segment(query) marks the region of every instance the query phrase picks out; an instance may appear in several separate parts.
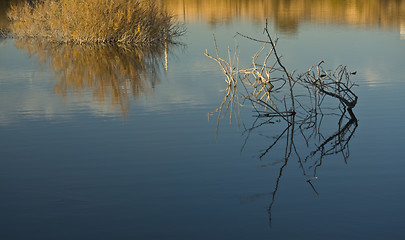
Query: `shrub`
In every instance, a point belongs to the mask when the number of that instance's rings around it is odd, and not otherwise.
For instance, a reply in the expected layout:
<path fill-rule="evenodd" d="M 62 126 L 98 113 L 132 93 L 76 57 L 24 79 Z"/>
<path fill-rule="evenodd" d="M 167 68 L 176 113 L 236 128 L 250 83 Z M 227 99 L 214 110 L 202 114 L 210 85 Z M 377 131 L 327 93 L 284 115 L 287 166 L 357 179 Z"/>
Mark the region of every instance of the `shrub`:
<path fill-rule="evenodd" d="M 144 45 L 152 45 L 172 40 L 174 36 L 181 34 L 181 28 L 174 22 L 174 18 L 165 9 L 158 7 L 154 0 L 38 0 L 12 5 L 8 14 L 11 21 L 11 32 L 14 37 L 21 38 L 40 38 L 58 42 L 93 43 L 110 43 Z"/>

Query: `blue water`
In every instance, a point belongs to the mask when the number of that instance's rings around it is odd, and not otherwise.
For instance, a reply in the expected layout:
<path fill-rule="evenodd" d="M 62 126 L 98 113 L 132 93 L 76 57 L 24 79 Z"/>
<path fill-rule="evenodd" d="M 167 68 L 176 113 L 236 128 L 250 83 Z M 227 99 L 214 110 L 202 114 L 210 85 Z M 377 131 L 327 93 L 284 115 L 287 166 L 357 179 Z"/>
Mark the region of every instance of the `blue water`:
<path fill-rule="evenodd" d="M 150 93 L 131 98 L 127 116 L 123 116 L 119 108 L 108 100 L 101 102 L 95 100 L 93 89 L 84 89 L 79 93 L 72 90 L 64 97 L 54 91 L 57 80 L 52 68 L 18 48 L 12 39 L 2 40 L 0 51 L 0 239 L 299 239 L 400 239 L 404 236 L 405 192 L 405 128 L 403 122 L 405 110 L 402 104 L 405 100 L 405 40 L 400 40 L 399 29 L 361 28 L 344 25 L 320 25 L 309 23 L 303 24 L 295 35 L 279 33 L 279 51 L 283 56 L 283 62 L 291 70 L 304 71 L 323 59 L 330 70 L 342 63 L 358 73 L 351 78 L 358 85 L 354 89 L 360 98 L 354 110 L 359 124 L 350 142 L 350 154 L 346 164 L 341 154 L 327 156 L 317 171 L 317 179 L 312 182 L 318 194 L 309 185 L 296 157 L 292 157 L 283 169 L 284 144 L 277 145 L 266 159 L 259 160 L 260 153 L 270 145 L 283 128 L 281 124 L 267 125 L 252 132 L 245 145 L 246 134 L 244 130 L 255 120 L 250 108 L 243 108 L 238 121 L 234 117 L 230 125 L 228 114 L 222 118 L 217 132 L 217 112 L 208 120 L 207 115 L 219 106 L 224 94 L 221 90 L 226 87 L 221 70 L 215 62 L 204 56 L 205 49 L 214 54 L 212 35 L 214 31 L 221 53 L 226 56 L 226 46 L 234 46 L 234 34 L 240 32 L 260 37 L 264 26 L 256 23 L 237 22 L 212 26 L 202 21 L 188 23 L 186 35 L 182 39 L 186 47 L 175 47 L 168 57 L 168 72 L 160 71 L 160 80 Z M 259 44 L 238 37 L 241 65 L 248 65 Z M 323 125 L 326 133 L 333 133 L 338 125 L 332 119 Z M 281 168 L 282 172 L 270 214 L 268 210 Z M 268 168 L 259 166 L 274 162 Z M 297 136 L 297 145 L 304 146 Z"/>

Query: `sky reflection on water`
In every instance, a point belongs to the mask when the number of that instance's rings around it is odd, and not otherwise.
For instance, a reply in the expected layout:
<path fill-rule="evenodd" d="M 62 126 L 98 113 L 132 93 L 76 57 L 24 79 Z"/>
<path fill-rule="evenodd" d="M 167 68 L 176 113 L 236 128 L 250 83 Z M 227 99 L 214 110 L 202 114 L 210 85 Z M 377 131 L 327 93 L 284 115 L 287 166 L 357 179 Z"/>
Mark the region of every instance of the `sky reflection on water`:
<path fill-rule="evenodd" d="M 360 86 L 354 88 L 360 99 L 354 110 L 359 122 L 350 143 L 350 156 L 347 161 L 339 154 L 328 156 L 317 172 L 318 179 L 313 181 L 318 196 L 309 185 L 296 158 L 291 159 L 283 171 L 281 179 L 277 184 L 285 148 L 281 146 L 274 147 L 265 162 L 258 158 L 284 128 L 280 125 L 268 125 L 251 134 L 245 147 L 244 126 L 250 126 L 255 119 L 247 107 L 241 113 L 239 127 L 234 120 L 231 125 L 226 117 L 221 120 L 217 138 L 215 117 L 207 122 L 207 113 L 214 111 L 223 100 L 224 77 L 217 64 L 204 56 L 205 49 L 215 52 L 211 32 L 215 33 L 221 54 L 226 55 L 227 45 L 233 46 L 235 32 L 261 38 L 265 20 L 252 21 L 239 15 L 232 16 L 227 23 L 206 21 L 211 15 L 192 7 L 185 0 L 188 17 L 199 11 L 195 21 L 187 21 L 186 47 L 173 50 L 168 57 L 168 72 L 164 71 L 164 51 L 157 54 L 158 80 L 148 94 L 128 95 L 127 116 L 122 118 L 122 109 L 108 98 L 101 105 L 97 98 L 101 84 L 94 86 L 83 73 L 95 65 L 101 71 L 96 75 L 111 81 L 111 71 L 104 71 L 109 65 L 101 65 L 91 53 L 84 50 L 78 53 L 82 58 L 71 58 L 70 64 L 57 65 L 62 53 L 72 56 L 74 49 L 62 48 L 51 49 L 5 40 L 0 49 L 0 188 L 3 194 L 0 203 L 0 239 L 29 239 L 33 236 L 42 239 L 100 239 L 104 238 L 137 239 L 378 239 L 400 239 L 404 234 L 405 165 L 404 156 L 405 129 L 403 125 L 405 93 L 405 41 L 401 40 L 400 29 L 404 1 L 384 1 L 386 5 L 395 6 L 398 14 L 390 15 L 393 8 L 379 8 L 384 16 L 394 16 L 383 20 L 381 26 L 372 21 L 359 28 L 347 21 L 300 21 L 311 17 L 297 17 L 299 23 L 292 36 L 290 31 L 280 32 L 275 20 L 270 19 L 271 30 L 279 33 L 279 50 L 284 64 L 290 69 L 302 72 L 323 59 L 328 70 L 342 64 L 358 73 L 351 79 Z M 238 38 L 241 65 L 249 67 L 252 56 L 260 45 Z M 112 50 L 118 59 L 127 59 L 128 65 L 122 65 L 125 70 L 139 63 L 145 74 L 153 73 L 153 67 L 145 67 L 134 52 L 124 53 Z M 58 71 L 80 72 L 69 80 L 61 79 L 70 87 L 65 97 L 55 91 L 61 80 Z M 339 129 L 335 116 L 323 122 L 325 139 Z M 278 189 L 272 208 L 270 229 L 268 209 L 276 185 Z M 366 7 L 354 7 L 361 13 L 360 9 L 373 9 L 375 1 L 343 1 L 370 4 Z M 300 13 L 286 9 L 287 17 Z M 300 150 L 305 150 L 305 143 L 300 141 Z M 343 3 L 336 10 L 346 9 Z M 37 53 L 45 60 L 39 62 Z M 27 52 L 31 48 L 32 58 Z"/>

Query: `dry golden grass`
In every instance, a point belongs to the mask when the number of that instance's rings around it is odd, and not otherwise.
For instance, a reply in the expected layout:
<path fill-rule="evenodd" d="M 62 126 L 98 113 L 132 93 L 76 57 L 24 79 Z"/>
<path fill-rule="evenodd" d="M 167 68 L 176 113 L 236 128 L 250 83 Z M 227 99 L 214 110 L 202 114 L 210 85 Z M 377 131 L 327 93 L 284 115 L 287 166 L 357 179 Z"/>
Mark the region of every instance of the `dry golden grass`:
<path fill-rule="evenodd" d="M 8 16 L 11 21 L 10 29 L 13 36 L 19 38 L 39 38 L 59 42 L 92 43 L 113 43 L 120 44 L 153 45 L 172 40 L 174 36 L 181 34 L 181 28 L 176 24 L 172 15 L 162 8 L 161 8 L 152 0 L 44 0 L 39 0 L 32 4 L 25 2 L 11 6 Z"/>

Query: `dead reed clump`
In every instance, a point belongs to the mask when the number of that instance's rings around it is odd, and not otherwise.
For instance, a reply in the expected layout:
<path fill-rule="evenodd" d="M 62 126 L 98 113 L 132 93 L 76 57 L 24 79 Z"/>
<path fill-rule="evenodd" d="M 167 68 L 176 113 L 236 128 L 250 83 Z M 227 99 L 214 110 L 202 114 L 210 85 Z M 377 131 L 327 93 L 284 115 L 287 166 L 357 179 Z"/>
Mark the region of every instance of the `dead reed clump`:
<path fill-rule="evenodd" d="M 168 13 L 165 9 L 159 7 L 154 1 L 146 0 L 94 0 L 90 1 L 84 0 L 39 0 L 32 2 L 24 2 L 11 6 L 8 16 L 11 21 L 11 32 L 14 37 L 21 38 L 38 38 L 56 42 L 72 42 L 81 44 L 86 43 L 107 43 L 141 45 L 155 45 L 167 41 L 171 42 L 174 37 L 182 33 L 181 27 L 175 23 L 173 16 Z"/>

